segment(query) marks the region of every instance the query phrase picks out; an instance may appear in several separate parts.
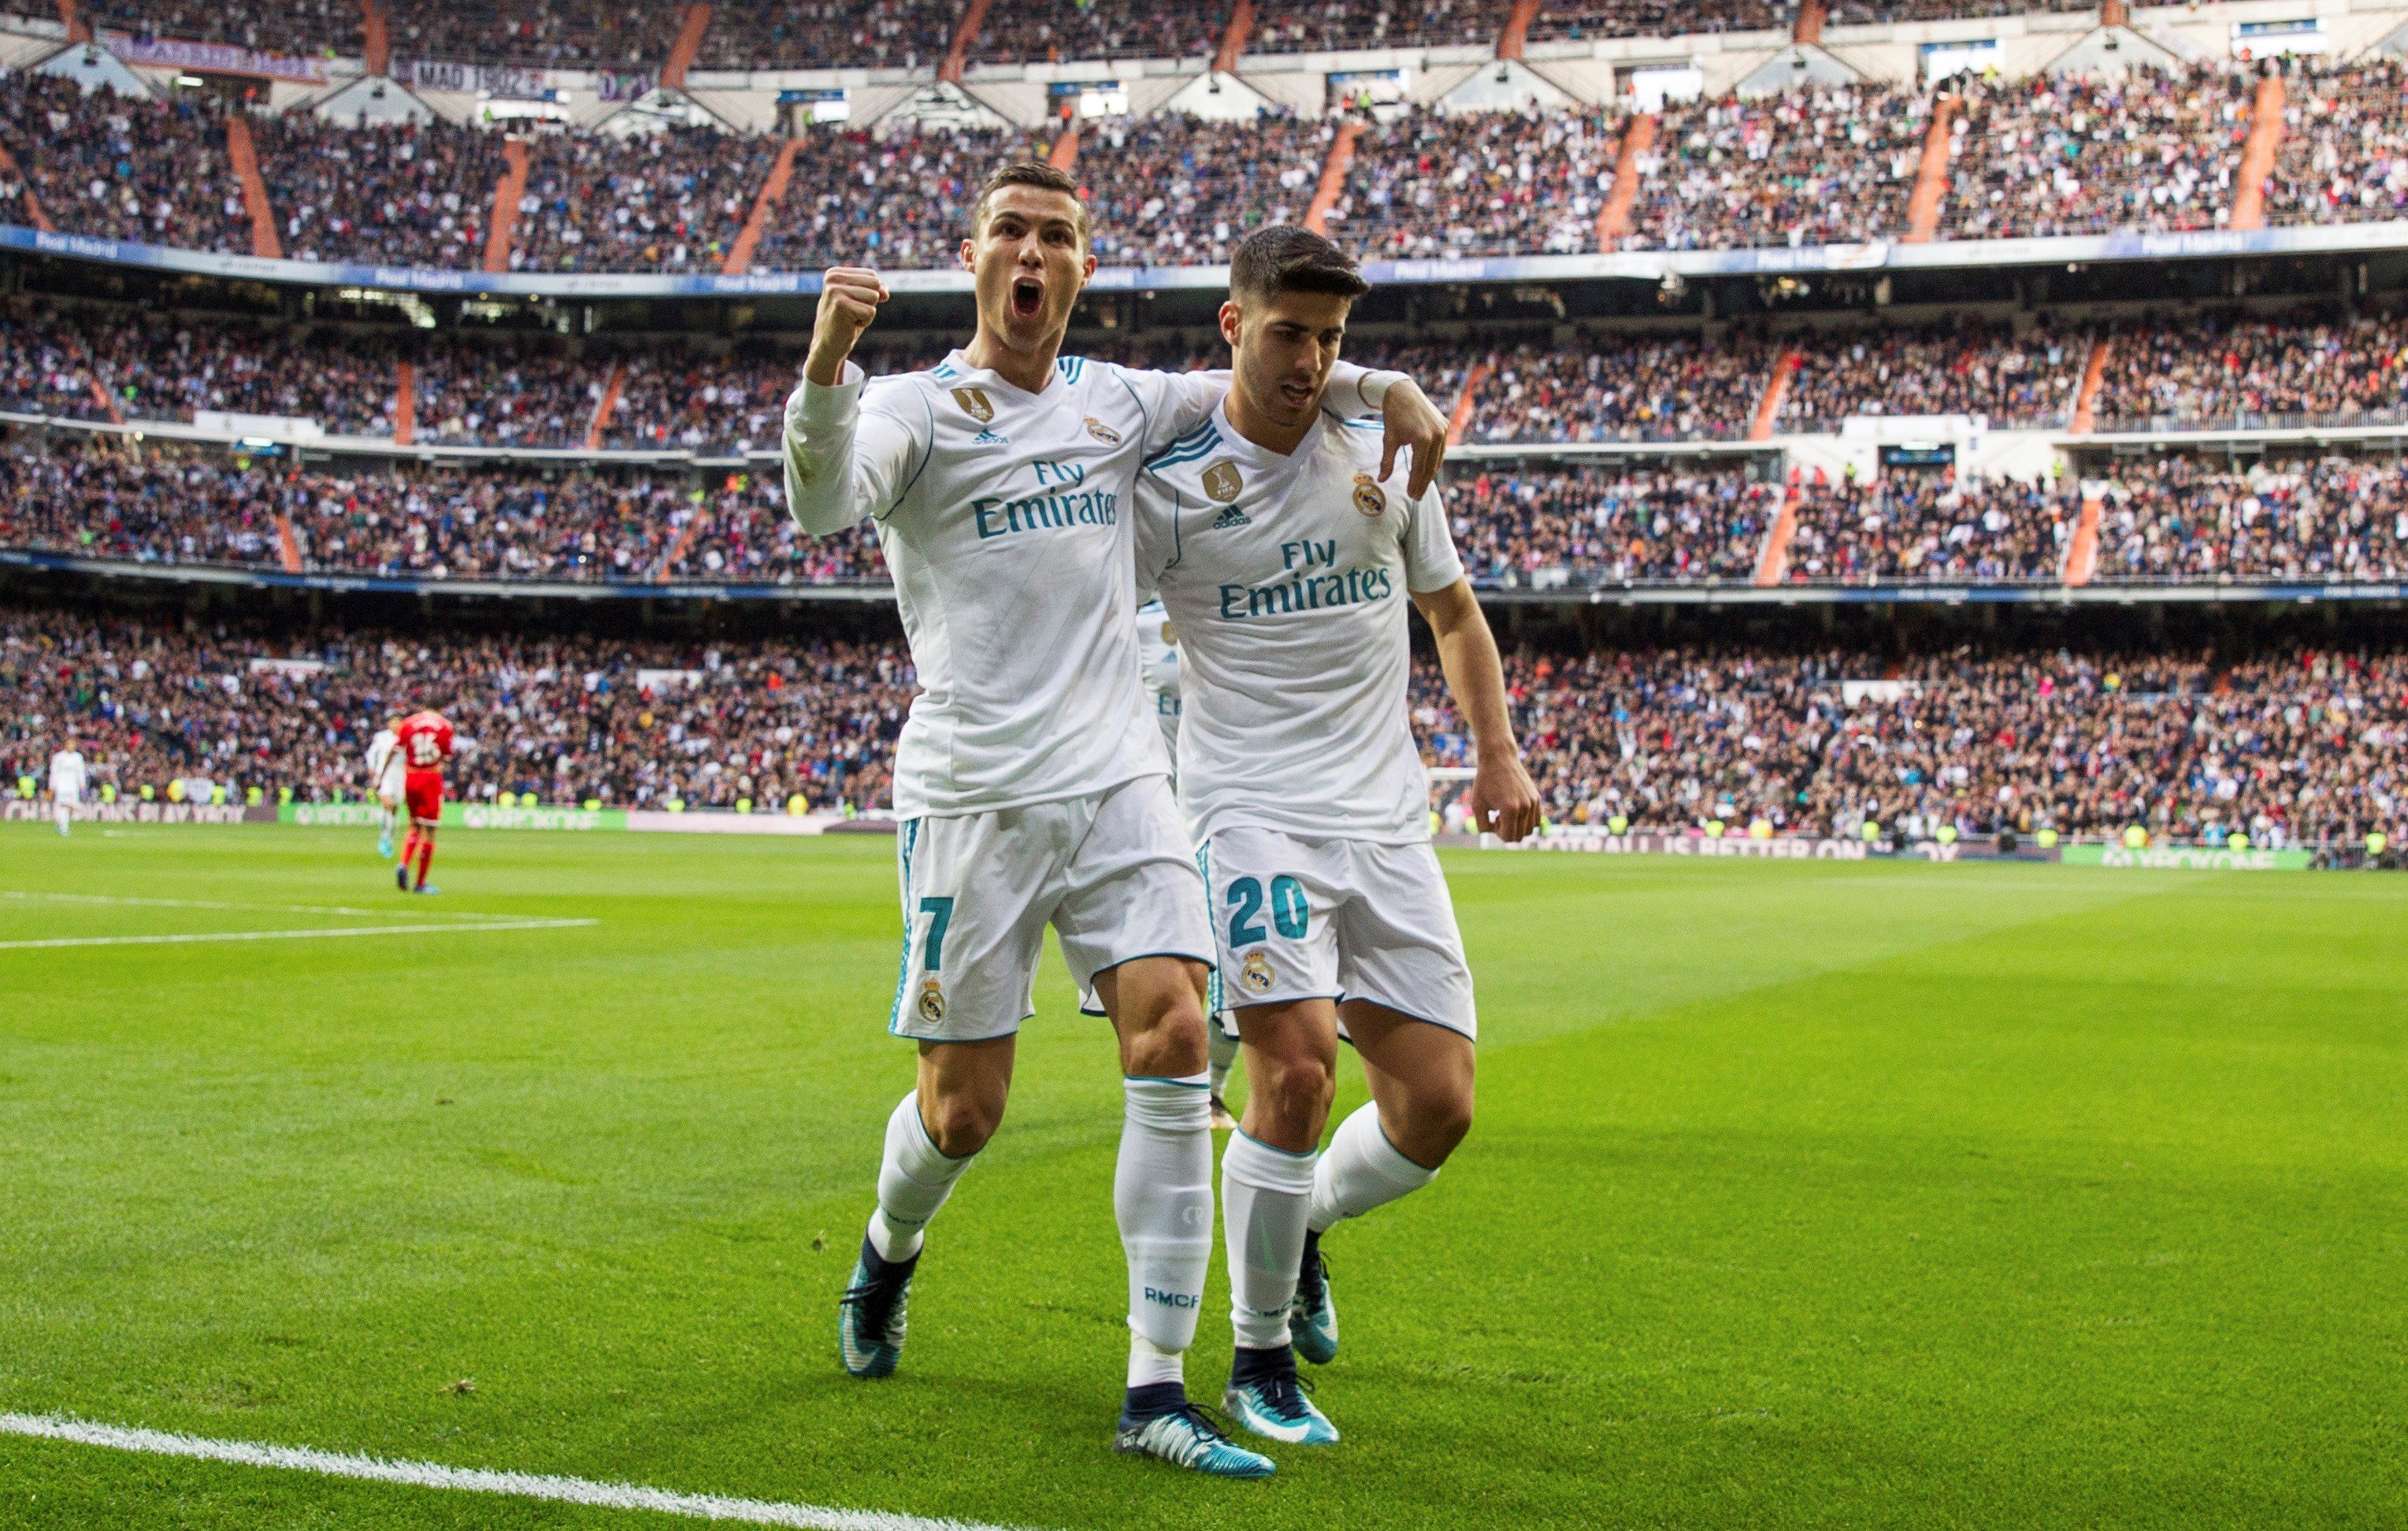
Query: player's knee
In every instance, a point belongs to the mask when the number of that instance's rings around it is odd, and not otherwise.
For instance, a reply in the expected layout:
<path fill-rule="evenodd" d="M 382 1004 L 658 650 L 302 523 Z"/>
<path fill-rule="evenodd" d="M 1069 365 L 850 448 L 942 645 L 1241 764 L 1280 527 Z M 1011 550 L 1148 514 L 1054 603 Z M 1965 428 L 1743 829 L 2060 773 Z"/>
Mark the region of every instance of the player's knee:
<path fill-rule="evenodd" d="M 952 1158 L 961 1158 L 979 1152 L 999 1128 L 1005 1101 L 976 1092 L 958 1092 L 922 1102 L 923 1122 L 939 1152 Z"/>
<path fill-rule="evenodd" d="M 1411 1158 L 1427 1168 L 1439 1168 L 1469 1134 L 1472 1123 L 1474 1100 L 1469 1080 L 1415 1092 L 1409 1103 L 1405 1135 L 1410 1141 L 1398 1147 Z"/>
<path fill-rule="evenodd" d="M 1334 1061 L 1309 1052 L 1293 1055 L 1266 1057 L 1254 1067 L 1251 1087 L 1284 1141 L 1316 1143 L 1327 1121 L 1335 1092 Z"/>

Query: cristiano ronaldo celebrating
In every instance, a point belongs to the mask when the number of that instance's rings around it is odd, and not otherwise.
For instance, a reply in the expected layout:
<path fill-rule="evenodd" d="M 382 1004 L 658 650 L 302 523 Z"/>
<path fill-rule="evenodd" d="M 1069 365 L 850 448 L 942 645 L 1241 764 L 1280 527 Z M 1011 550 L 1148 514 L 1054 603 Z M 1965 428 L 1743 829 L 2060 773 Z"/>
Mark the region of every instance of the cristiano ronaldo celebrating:
<path fill-rule="evenodd" d="M 922 687 L 896 745 L 895 798 L 905 946 L 890 1031 L 918 1042 L 917 1084 L 888 1120 L 873 1211 L 838 1323 L 843 1363 L 857 1377 L 891 1374 L 905 1340 L 908 1292 L 928 1223 L 1001 1120 L 1046 924 L 1054 926 L 1075 980 L 1099 996 L 1117 1033 L 1125 1104 L 1113 1200 L 1127 1263 L 1131 1355 L 1115 1447 L 1221 1476 L 1263 1477 L 1274 1465 L 1228 1440 L 1186 1397 L 1182 1371 L 1211 1255 L 1211 1173 L 1202 991 L 1214 953 L 1200 879 L 1167 782 L 1168 764 L 1154 723 L 1141 710 L 1129 499 L 1140 466 L 1212 412 L 1227 378 L 1143 372 L 1058 354 L 1076 297 L 1094 269 L 1087 210 L 1068 176 L 1045 165 L 1016 164 L 993 176 L 977 201 L 960 257 L 975 279 L 977 334 L 933 369 L 867 383 L 849 354 L 888 293 L 875 271 L 838 267 L 826 273 L 803 380 L 786 407 L 786 482 L 791 514 L 814 537 L 875 521 Z M 1395 451 L 1411 448 L 1413 478 L 1426 484 L 1444 448 L 1445 421 L 1410 383 L 1354 368 L 1330 382 L 1349 407 L 1383 407 Z"/>
<path fill-rule="evenodd" d="M 1352 304 L 1368 286 L 1339 249 L 1301 228 L 1271 227 L 1250 236 L 1235 252 L 1221 329 L 1236 353 L 1230 389 L 1214 416 L 1148 464 L 1137 488 L 1139 584 L 1156 589 L 1182 642 L 1182 702 L 1177 785 L 1208 881 L 1224 1004 L 1234 1009 L 1251 1081 L 1250 1099 L 1223 1159 L 1223 1203 L 1237 1351 L 1225 1407 L 1249 1431 L 1293 1444 L 1334 1443 L 1339 1432 L 1298 1387 L 1296 1355 L 1325 1363 L 1337 1352 L 1337 1321 L 1318 1245 L 1323 1231 L 1427 1184 L 1468 1130 L 1473 1104 L 1473 992 L 1447 888 L 1428 842 L 1428 784 L 1408 723 L 1408 599 L 1429 623 L 1448 684 L 1479 748 L 1472 804 L 1484 828 L 1517 840 L 1535 827 L 1541 803 L 1512 735 L 1498 653 L 1457 559 L 1434 487 L 1402 481 L 1382 464 L 1376 427 L 1328 419 L 1322 407 Z M 1340 1035 L 1361 1056 L 1373 1095 L 1321 1151 Z"/>

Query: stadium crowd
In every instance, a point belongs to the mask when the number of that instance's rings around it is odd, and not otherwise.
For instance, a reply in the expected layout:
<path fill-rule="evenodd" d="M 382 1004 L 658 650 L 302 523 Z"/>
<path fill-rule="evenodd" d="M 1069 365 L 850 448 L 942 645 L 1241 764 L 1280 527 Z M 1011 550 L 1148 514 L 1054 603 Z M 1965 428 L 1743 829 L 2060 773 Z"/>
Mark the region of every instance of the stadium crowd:
<path fill-rule="evenodd" d="M 483 260 L 497 185 L 507 169 L 502 135 L 437 120 L 420 124 L 337 123 L 313 115 L 289 113 L 254 117 L 251 129 L 262 174 L 288 259 L 398 265 L 443 268 L 476 268 Z M 234 248 L 247 254 L 251 249 L 247 224 Z"/>
<path fill-rule="evenodd" d="M 1736 94 L 1666 105 L 1652 147 L 1636 158 L 1640 182 L 1626 247 L 1678 250 L 1847 243 L 1902 234 L 1928 123 L 1929 99 L 1919 91 L 1866 84 L 1810 88 L 1743 99 Z M 1612 159 L 1609 149 L 1605 167 L 1610 183 Z"/>
<path fill-rule="evenodd" d="M 2270 223 L 2376 221 L 2401 218 L 2408 205 L 2408 71 L 2397 58 L 2358 58 L 2331 69 L 2297 69 L 2286 81 L 2284 136 L 2265 194 L 2265 216 Z"/>
<path fill-rule="evenodd" d="M 1961 649 L 1901 659 L 1870 653 L 1641 648 L 1575 655 L 1523 648 L 1506 656 L 1510 703 L 1526 757 L 1556 823 L 1647 831 L 1835 837 L 2034 834 L 2119 836 L 2134 824 L 2169 838 L 2222 843 L 2235 832 L 2259 846 L 2346 843 L 2408 818 L 2408 653 L 2286 650 L 2229 656 Z M 351 630 L 278 641 L 221 627 L 16 607 L 0 609 L 0 681 L 20 703 L 0 724 L 0 779 L 24 783 L 68 736 L 80 739 L 105 794 L 224 790 L 232 800 L 363 798 L 366 741 L 391 713 L 432 705 L 452 718 L 463 740 L 450 783 L 464 799 L 692 808 L 885 808 L 893 744 L 916 680 L 896 642 L 657 642 Z M 1428 760 L 1468 764 L 1469 740 L 1427 655 L 1416 659 L 1408 707 Z"/>
<path fill-rule="evenodd" d="M 2212 424 L 2294 416 L 2344 424 L 2374 416 L 2393 419 L 2408 399 L 2408 323 L 2392 315 L 2371 315 L 2356 321 L 2290 322 L 2222 319 L 2210 315 L 2187 324 L 2126 324 L 2114 328 L 2096 412 L 2100 430 L 2142 429 L 2157 424 Z"/>
<path fill-rule="evenodd" d="M 0 136 L 16 163 L 17 173 L 0 179 L 0 207 L 13 222 L 32 225 L 46 218 L 62 231 L 114 239 L 182 246 L 201 250 L 249 253 L 251 248 L 251 220 L 242 186 L 233 171 L 223 118 L 217 107 L 198 98 L 167 101 L 122 96 L 105 87 L 89 94 L 70 79 L 17 70 L 0 73 Z"/>
<path fill-rule="evenodd" d="M 2114 75 L 2082 78 L 2040 74 L 2017 80 L 1967 81 L 1961 112 L 1951 121 L 1951 178 L 1941 231 L 1958 239 L 2098 234 L 2125 228 L 2161 232 L 2210 229 L 2225 222 L 2254 99 L 2254 78 L 2244 66 L 2209 62 L 2170 72 L 2139 65 Z"/>
<path fill-rule="evenodd" d="M 294 468 L 285 457 L 149 445 L 138 452 L 105 443 L 64 443 L 45 456 L 20 450 L 0 453 L 0 545 L 144 563 L 253 565 L 394 578 L 636 582 L 684 579 L 749 583 L 855 583 L 887 579 L 875 538 L 862 530 L 817 542 L 803 536 L 784 513 L 777 479 L 737 471 L 706 479 L 643 471 L 538 473 L 470 466 L 390 466 L 364 462 Z"/>
<path fill-rule="evenodd" d="M 1835 433 L 1848 415 L 1985 415 L 1993 428 L 2063 425 L 2071 414 L 2089 351 L 2088 336 L 2066 337 L 2045 325 L 2020 334 L 2008 325 L 1971 321 L 1962 323 L 1832 334 L 1794 339 L 1800 362 L 1792 373 L 1778 421 L 1781 430 Z"/>
<path fill-rule="evenodd" d="M 528 178 L 513 232 L 509 263 L 515 270 L 718 271 L 735 242 L 778 155 L 778 139 L 732 135 L 707 128 L 679 127 L 623 137 L 595 135 L 538 135 L 532 142 Z"/>
<path fill-rule="evenodd" d="M 1465 255 L 1585 253 L 1597 248 L 1597 222 L 1612 181 L 1622 125 L 1584 111 L 1448 113 L 1426 108 L 1408 110 L 1369 127 L 1358 138 L 1342 194 L 1327 214 L 1330 234 L 1368 259 L 1410 259 Z"/>
<path fill-rule="evenodd" d="M 1816 482 L 1799 485 L 1795 530 L 1786 553 L 1785 579 L 1797 583 L 1929 581 L 1999 583 L 2057 580 L 2079 506 L 2064 500 L 2052 485 L 2001 479 L 1962 483 L 1949 476 L 1901 469 L 1868 482 Z"/>
<path fill-rule="evenodd" d="M 1793 657 L 1698 648 L 1566 655 L 1524 651 L 1508 655 L 1508 680 L 1517 733 L 1555 822 L 1666 831 L 1709 828 L 1858 839 L 1869 822 L 1885 836 L 1986 837 L 2001 831 L 2114 837 L 2137 824 L 2156 836 L 2221 844 L 2235 832 L 2258 845 L 2358 844 L 2371 828 L 2397 834 L 2408 812 L 2408 653 L 2291 651 L 2235 657 L 1963 650 L 1903 660 L 1837 651 Z M 1435 764 L 1469 765 L 1469 737 L 1450 706 L 1435 664 L 1416 661 L 1412 712 Z"/>
<path fill-rule="evenodd" d="M 2394 580 L 2408 578 L 2408 462 L 2343 457 L 2266 464 L 2247 471 L 2218 467 L 2209 459 L 2166 455 L 2125 471 L 2110 487 L 2100 522 L 2098 579 L 2165 582 Z"/>
<path fill-rule="evenodd" d="M 299 645 L 174 624 L 22 608 L 0 608 L 0 683 L 18 703 L 0 725 L 0 768 L 10 785 L 71 733 L 80 740 L 101 795 L 226 794 L 239 803 L 256 787 L 270 803 L 281 788 L 305 801 L 366 798 L 366 746 L 391 715 L 437 708 L 454 722 L 460 743 L 446 780 L 452 796 L 486 803 L 526 794 L 546 804 L 782 809 L 795 795 L 818 809 L 888 804 L 893 742 L 916 682 L 899 644 L 774 641 L 730 649 L 700 640 L 636 642 L 589 637 L 449 637 L 416 631 L 351 630 Z"/>

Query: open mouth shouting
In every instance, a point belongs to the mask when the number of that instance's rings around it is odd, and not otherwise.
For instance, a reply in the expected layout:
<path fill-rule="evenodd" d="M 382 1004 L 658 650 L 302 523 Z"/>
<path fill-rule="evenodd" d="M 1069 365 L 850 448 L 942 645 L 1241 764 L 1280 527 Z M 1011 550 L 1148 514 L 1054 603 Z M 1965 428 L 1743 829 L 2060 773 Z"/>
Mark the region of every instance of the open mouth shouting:
<path fill-rule="evenodd" d="M 1040 278 L 1023 272 L 1013 279 L 1010 289 L 1010 306 L 1013 316 L 1025 320 L 1036 318 L 1040 314 L 1044 301 L 1044 286 Z"/>
<path fill-rule="evenodd" d="M 1314 388 L 1309 380 L 1289 377 L 1280 382 L 1278 392 L 1283 401 L 1294 408 L 1302 409 L 1311 408 L 1314 400 Z"/>

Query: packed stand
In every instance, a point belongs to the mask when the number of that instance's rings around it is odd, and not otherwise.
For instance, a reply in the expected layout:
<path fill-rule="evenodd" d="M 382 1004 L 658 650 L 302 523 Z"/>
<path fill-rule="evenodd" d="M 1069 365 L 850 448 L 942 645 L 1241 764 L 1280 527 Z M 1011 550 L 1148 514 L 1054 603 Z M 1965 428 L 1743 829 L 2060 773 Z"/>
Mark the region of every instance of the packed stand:
<path fill-rule="evenodd" d="M 393 350 L 374 340 L 347 336 L 329 342 L 323 331 L 305 338 L 285 331 L 158 318 L 115 319 L 84 315 L 56 316 L 29 311 L 0 321 L 0 408 L 74 419 L 193 422 L 197 411 L 220 411 L 312 419 L 329 434 L 390 435 L 394 394 Z"/>
<path fill-rule="evenodd" d="M 1782 430 L 1835 434 L 1849 415 L 1967 415 L 1986 417 L 1992 427 L 2062 427 L 2071 418 L 2084 377 L 2090 347 L 2086 336 L 2067 337 L 2045 326 L 2019 333 L 2013 325 L 1970 321 L 1959 324 L 1800 336 L 1793 342 L 1799 353 L 1778 419 Z"/>
<path fill-rule="evenodd" d="M 1585 111 L 1514 111 L 1452 113 L 1416 107 L 1368 127 L 1357 140 L 1343 192 L 1327 215 L 1329 233 L 1364 259 L 1587 253 L 1598 247 L 1597 222 L 1612 186 L 1622 133 L 1620 122 Z"/>
<path fill-rule="evenodd" d="M 2326 70 L 2308 65 L 2292 71 L 2286 81 L 2283 138 L 2265 192 L 2264 213 L 2269 224 L 2385 221 L 2408 218 L 2408 69 L 2396 58 L 2361 58 Z"/>
<path fill-rule="evenodd" d="M 803 537 L 785 514 L 777 477 L 734 472 L 708 479 L 648 470 L 615 473 L 580 470 L 550 475 L 471 466 L 394 466 L 345 462 L 297 469 L 280 455 L 150 445 L 137 452 L 108 441 L 59 443 L 48 456 L 18 450 L 0 456 L 0 545 L 141 563 L 279 566 L 287 526 L 302 570 L 400 579 L 511 579 L 615 583 L 687 579 L 770 584 L 883 583 L 888 578 L 874 537 L 859 528 L 823 541 Z"/>
<path fill-rule="evenodd" d="M 747 70 L 772 67 L 924 68 L 946 57 L 965 0 L 739 0 L 738 4 L 715 6 L 693 67 L 704 70 Z"/>
<path fill-rule="evenodd" d="M 609 367 L 602 361 L 573 358 L 534 348 L 456 345 L 436 351 L 414 365 L 416 388 L 414 442 L 555 449 L 583 446 L 606 390 Z"/>
<path fill-rule="evenodd" d="M 2020 80 L 1965 84 L 1963 110 L 1951 122 L 1951 179 L 1940 228 L 1945 236 L 1963 239 L 2101 234 L 2119 231 L 2176 232 L 2217 228 L 2229 221 L 2231 195 L 2253 105 L 2254 79 L 2245 69 L 2223 64 L 2204 64 L 2169 73 L 2139 66 L 2120 75 L 2079 79 L 2041 74 Z"/>
<path fill-rule="evenodd" d="M 674 43 L 683 7 L 666 0 L 643 0 L 633 6 L 592 0 L 411 0 L 386 6 L 389 42 L 394 58 L 644 73 L 657 70 Z"/>
<path fill-rule="evenodd" d="M 1326 122 L 1270 113 L 1248 122 L 1213 122 L 1177 113 L 1135 120 L 1117 117 L 1082 128 L 1075 169 L 1094 219 L 1093 250 L 1104 265 L 1147 265 L 1226 263 L 1235 246 L 1258 226 L 1302 222 L 1316 191 L 1333 129 Z"/>
<path fill-rule="evenodd" d="M 1766 0 L 1710 0 L 1706 4 L 1677 5 L 1669 0 L 1542 0 L 1527 30 L 1526 40 L 1531 43 L 1631 36 L 1664 36 L 1752 31 L 1791 31 L 1796 20 L 1794 3 L 1784 7 Z"/>
<path fill-rule="evenodd" d="M 87 95 L 74 80 L 16 69 L 0 76 L 0 134 L 24 179 L 1 201 L 13 222 L 36 222 L 28 193 L 61 233 L 247 255 L 252 249 L 251 222 L 241 183 L 232 171 L 224 120 L 216 105 L 195 95 L 170 101 L 122 96 L 105 86 Z"/>
<path fill-rule="evenodd" d="M 1569 347 L 1528 345 L 1492 354 L 1467 437 L 1471 441 L 1543 443 L 1740 438 L 1748 433 L 1779 350 L 1760 337 L 1737 332 L 1713 341 L 1679 335 L 1587 337 Z"/>
<path fill-rule="evenodd" d="M 967 231 L 963 214 L 988 176 L 1005 163 L 1043 157 L 1050 143 L 1017 130 L 944 130 L 907 124 L 890 133 L 812 130 L 794 160 L 787 193 L 768 213 L 752 265 L 755 270 L 817 270 L 842 264 L 897 269 L 950 265 Z"/>
<path fill-rule="evenodd" d="M 895 643 L 633 641 L 594 637 L 451 637 L 423 630 L 344 629 L 273 640 L 250 633 L 50 610 L 0 608 L 0 684 L 16 702 L 0 724 L 0 767 L 10 791 L 71 736 L 80 742 L 101 800 L 179 798 L 275 801 L 287 790 L 299 801 L 367 801 L 366 745 L 392 715 L 438 708 L 454 723 L 458 750 L 445 770 L 448 795 L 477 802 L 657 808 L 852 811 L 890 806 L 893 745 L 918 686 L 907 653 Z"/>
<path fill-rule="evenodd" d="M 621 137 L 598 134 L 546 135 L 535 138 L 509 253 L 512 269 L 719 272 L 744 224 L 778 155 L 781 140 L 766 136 L 740 136 L 708 128 L 680 127 Z"/>
<path fill-rule="evenodd" d="M 1759 834 L 1882 840 L 2042 832 L 2112 838 L 2137 825 L 2157 837 L 2224 846 L 2236 832 L 2257 846 L 2355 846 L 2373 828 L 2397 834 L 2408 813 L 2408 654 L 2287 651 L 2236 658 L 1964 650 L 1904 660 L 1838 651 L 1787 657 L 1695 648 L 1566 655 L 1523 651 L 1507 655 L 1507 682 L 1516 730 L 1555 823 L 1639 832 Z M 1469 739 L 1429 658 L 1415 663 L 1412 712 L 1436 764 L 1469 764 Z"/>
<path fill-rule="evenodd" d="M 1082 60 L 1210 57 L 1217 50 L 1226 20 L 1225 6 L 1125 4 L 1109 0 L 1025 0 L 1022 4 L 993 7 L 966 51 L 968 62 L 1004 64 Z"/>
<path fill-rule="evenodd" d="M 2257 320 L 2244 317 L 2212 315 L 2121 326 L 2114 331 L 2095 411 L 2100 431 L 2250 425 L 2292 421 L 2341 424 L 2398 421 L 2408 407 L 2408 322 L 2387 314 L 2362 318 Z"/>
<path fill-rule="evenodd" d="M 1511 7 L 1497 0 L 1426 0 L 1423 4 L 1399 6 L 1395 0 L 1262 0 L 1254 9 L 1254 31 L 1246 51 L 1270 53 L 1496 44 Z"/>
<path fill-rule="evenodd" d="M 251 132 L 288 259 L 475 270 L 483 263 L 497 183 L 507 172 L 503 134 L 436 119 L 423 123 L 337 123 L 306 113 L 257 118 Z"/>
<path fill-rule="evenodd" d="M 1747 583 L 1755 573 L 1762 544 L 1781 504 L 1781 486 L 1756 481 L 1743 465 L 1704 463 L 1641 471 L 1609 466 L 1518 468 L 1485 464 L 1454 474 L 1445 496 L 1455 540 L 1469 579 L 1481 586 L 1546 588 L 1646 583 Z"/>
<path fill-rule="evenodd" d="M 2238 581 L 2386 582 L 2408 579 L 2408 464 L 2346 457 L 2268 463 L 2247 472 L 2219 467 L 2213 461 L 2171 455 L 2122 472 L 2107 488 L 2100 520 L 2097 579 L 2114 581 L 2198 583 Z"/>
<path fill-rule="evenodd" d="M 244 48 L 258 52 L 301 57 L 330 54 L 357 57 L 363 52 L 362 6 L 355 0 L 278 0 L 271 5 L 178 0 L 98 0 L 82 6 L 82 14 L 95 31 L 121 30 L 136 36 L 184 39 Z"/>
<path fill-rule="evenodd" d="M 1799 484 L 1794 532 L 1785 552 L 1784 579 L 1793 583 L 1888 583 L 1931 581 L 1960 583 L 2057 582 L 2078 508 L 2047 483 L 1998 479 L 1961 482 L 1951 474 L 1894 470 L 1868 482 L 1821 480 Z"/>
<path fill-rule="evenodd" d="M 1744 100 L 1737 95 L 1665 105 L 1652 147 L 1636 157 L 1640 179 L 1626 247 L 1683 250 L 1852 243 L 1903 235 L 1928 123 L 1929 99 L 1918 91 L 1865 84 L 1810 88 Z M 1609 185 L 1618 139 L 1608 136 L 1604 165 Z"/>

